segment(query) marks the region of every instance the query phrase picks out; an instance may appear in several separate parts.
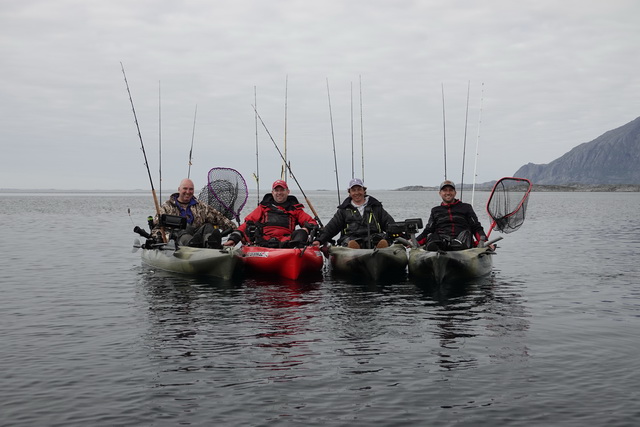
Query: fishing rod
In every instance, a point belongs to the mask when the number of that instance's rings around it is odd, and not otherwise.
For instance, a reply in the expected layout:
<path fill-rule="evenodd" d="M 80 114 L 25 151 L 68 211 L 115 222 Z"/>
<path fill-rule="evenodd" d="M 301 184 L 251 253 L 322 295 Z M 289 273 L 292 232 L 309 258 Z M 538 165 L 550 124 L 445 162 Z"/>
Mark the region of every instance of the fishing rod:
<path fill-rule="evenodd" d="M 359 76 L 360 102 L 360 125 L 361 147 L 361 172 L 362 170 L 361 178 L 364 183 L 365 177 L 365 173 L 364 150 L 364 145 L 363 128 L 363 124 L 362 91 L 361 76 Z"/>
<path fill-rule="evenodd" d="M 350 104 L 351 126 L 351 179 L 355 178 L 354 169 L 354 132 L 353 109 L 353 84 L 351 81 L 350 88 Z"/>
<path fill-rule="evenodd" d="M 158 136 L 159 156 L 158 154 L 159 160 L 159 197 L 162 201 L 162 155 L 161 132 L 161 81 L 159 81 L 158 88 L 158 114 L 159 118 L 158 123 Z"/>
<path fill-rule="evenodd" d="M 195 130 L 197 111 L 197 103 L 195 107 L 195 108 L 193 125 L 191 145 L 189 153 L 188 172 L 188 178 L 190 178 L 190 171 L 192 164 L 192 155 L 194 140 Z"/>
<path fill-rule="evenodd" d="M 259 162 L 258 139 L 258 117 L 256 111 L 255 118 L 255 130 L 256 152 L 256 173 L 253 174 L 255 181 L 256 179 L 257 191 L 257 201 L 259 205 L 260 200 L 261 194 L 260 196 L 259 173 Z M 258 106 L 257 105 L 257 89 L 254 85 L 254 105 Z"/>
<path fill-rule="evenodd" d="M 474 175 L 472 189 L 472 194 L 471 203 L 473 206 L 474 199 L 475 189 L 477 174 L 477 170 L 478 152 L 480 137 L 480 129 L 482 120 L 483 100 L 484 87 L 484 83 L 482 83 L 481 88 L 481 94 L 480 107 L 478 123 L 478 129 L 476 143 L 476 149 L 474 165 Z"/>
<path fill-rule="evenodd" d="M 468 118 L 469 104 L 470 82 L 469 80 L 468 84 L 467 101 L 466 107 L 465 126 L 464 137 L 463 148 L 462 169 L 462 173 L 460 187 L 460 200 L 462 197 L 464 186 L 465 159 L 466 155 L 467 128 Z"/>
<path fill-rule="evenodd" d="M 333 150 L 334 160 L 336 179 L 337 190 L 338 204 L 342 203 L 341 202 L 340 197 L 340 191 L 338 175 L 338 169 L 336 153 L 335 142 L 333 122 L 332 115 L 331 103 L 330 98 L 329 86 L 328 77 L 326 80 L 327 84 L 328 102 L 329 106 L 330 120 L 332 137 L 333 145 Z"/>
<path fill-rule="evenodd" d="M 125 72 L 122 62 L 120 62 L 125 82 L 131 105 L 138 134 L 143 154 L 152 192 L 154 203 L 158 217 L 160 217 L 160 208 L 153 183 L 153 181 L 149 167 L 145 149 L 142 138 L 140 129 L 131 94 Z M 165 236 L 164 227 L 161 226 L 161 232 L 162 238 L 164 243 L 167 243 L 166 234 Z"/>
<path fill-rule="evenodd" d="M 314 214 L 314 218 L 321 227 L 324 227 L 318 215 L 310 201 L 307 197 L 295 176 L 292 171 L 290 164 L 285 162 L 285 166 L 286 166 L 291 176 L 294 180 L 306 201 L 309 207 Z M 262 124 L 264 128 L 271 140 L 279 154 L 282 160 L 284 161 L 284 156 L 265 124 L 254 105 L 252 105 L 256 115 Z"/>
<path fill-rule="evenodd" d="M 447 180 L 447 157 L 446 153 L 447 149 L 446 142 L 446 132 L 445 111 L 445 105 L 444 88 L 444 84 L 442 83 L 441 85 L 442 89 L 443 121 L 443 132 L 444 154 L 444 179 Z"/>
<path fill-rule="evenodd" d="M 288 163 L 287 158 L 287 120 L 288 98 L 288 74 L 285 81 L 285 94 L 284 117 L 284 164 L 281 168 L 281 179 L 287 182 L 286 165 Z"/>

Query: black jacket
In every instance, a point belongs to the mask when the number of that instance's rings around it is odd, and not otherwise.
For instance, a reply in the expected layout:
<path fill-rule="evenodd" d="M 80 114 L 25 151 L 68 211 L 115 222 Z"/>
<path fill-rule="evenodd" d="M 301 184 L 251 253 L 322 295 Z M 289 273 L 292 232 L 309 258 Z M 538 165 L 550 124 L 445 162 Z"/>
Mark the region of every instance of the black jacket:
<path fill-rule="evenodd" d="M 382 205 L 378 200 L 371 196 L 367 196 L 368 200 L 364 210 L 364 215 L 361 215 L 357 208 L 352 203 L 351 197 L 347 197 L 337 208 L 337 210 L 333 217 L 324 228 L 317 239 L 323 244 L 340 232 L 342 233 L 339 242 L 343 240 L 347 237 L 354 239 L 365 239 L 370 235 L 385 232 L 389 224 L 393 223 L 394 221 L 390 214 L 385 211 Z"/>
<path fill-rule="evenodd" d="M 471 205 L 456 199 L 450 204 L 443 203 L 440 205 L 432 208 L 428 222 L 424 230 L 417 237 L 418 243 L 423 244 L 428 235 L 435 232 L 442 236 L 449 236 L 455 239 L 463 230 L 469 230 L 474 236 L 478 240 L 482 237 L 486 238 L 485 233 Z"/>

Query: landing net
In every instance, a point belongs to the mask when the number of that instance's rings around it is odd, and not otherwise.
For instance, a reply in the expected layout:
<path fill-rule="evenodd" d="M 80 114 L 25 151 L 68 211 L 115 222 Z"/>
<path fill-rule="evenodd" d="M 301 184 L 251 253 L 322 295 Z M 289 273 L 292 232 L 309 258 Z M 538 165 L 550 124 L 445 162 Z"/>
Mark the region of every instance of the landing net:
<path fill-rule="evenodd" d="M 208 184 L 202 189 L 198 199 L 219 211 L 229 219 L 235 219 L 240 223 L 240 213 L 246 203 L 248 196 L 248 189 L 245 181 L 241 174 L 234 169 L 228 168 L 212 168 L 208 174 Z"/>
<path fill-rule="evenodd" d="M 525 218 L 528 199 L 532 184 L 528 179 L 522 178 L 506 177 L 499 180 L 494 186 L 487 204 L 487 211 L 493 222 L 490 229 L 495 229 L 506 234 L 513 232 L 520 228 L 524 222 Z"/>

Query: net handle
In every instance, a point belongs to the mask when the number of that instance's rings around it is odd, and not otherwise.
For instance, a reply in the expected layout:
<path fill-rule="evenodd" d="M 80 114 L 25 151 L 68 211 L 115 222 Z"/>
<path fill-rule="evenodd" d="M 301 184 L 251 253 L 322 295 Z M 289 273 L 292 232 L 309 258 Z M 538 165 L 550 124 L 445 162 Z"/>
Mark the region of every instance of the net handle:
<path fill-rule="evenodd" d="M 503 177 L 495 183 L 492 190 L 486 205 L 486 210 L 492 221 L 489 231 L 487 233 L 487 240 L 491 233 L 497 224 L 498 220 L 511 217 L 511 216 L 515 215 L 518 211 L 522 209 L 527 199 L 532 188 L 532 184 L 530 180 L 525 178 L 511 177 Z M 514 210 L 509 213 L 502 216 L 498 218 L 496 218 L 497 215 L 491 212 L 490 205 L 497 188 L 501 185 L 502 182 L 507 180 L 520 182 L 527 184 L 527 189 L 525 193 L 520 201 Z"/>

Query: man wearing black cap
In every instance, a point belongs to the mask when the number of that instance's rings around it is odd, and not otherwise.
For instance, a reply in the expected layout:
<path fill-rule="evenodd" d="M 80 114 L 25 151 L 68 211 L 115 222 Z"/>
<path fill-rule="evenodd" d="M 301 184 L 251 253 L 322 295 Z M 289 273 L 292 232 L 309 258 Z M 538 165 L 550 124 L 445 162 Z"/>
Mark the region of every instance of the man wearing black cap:
<path fill-rule="evenodd" d="M 318 226 L 317 221 L 304 211 L 304 206 L 300 204 L 295 196 L 290 195 L 290 191 L 286 182 L 282 180 L 276 180 L 272 185 L 272 191 L 264 196 L 257 208 L 246 217 L 244 223 L 230 235 L 224 246 L 232 246 L 241 241 L 254 243 L 259 246 L 275 248 L 290 247 L 301 247 L 307 244 L 310 229 Z M 299 225 L 300 229 L 294 229 Z"/>
<path fill-rule="evenodd" d="M 417 238 L 419 245 L 426 245 L 426 249 L 430 251 L 445 250 L 459 250 L 468 249 L 474 246 L 474 241 L 482 245 L 486 240 L 486 235 L 471 205 L 455 198 L 456 194 L 455 183 L 446 179 L 440 186 L 439 194 L 442 200 L 440 205 L 432 208 L 428 222 L 425 228 Z"/>

